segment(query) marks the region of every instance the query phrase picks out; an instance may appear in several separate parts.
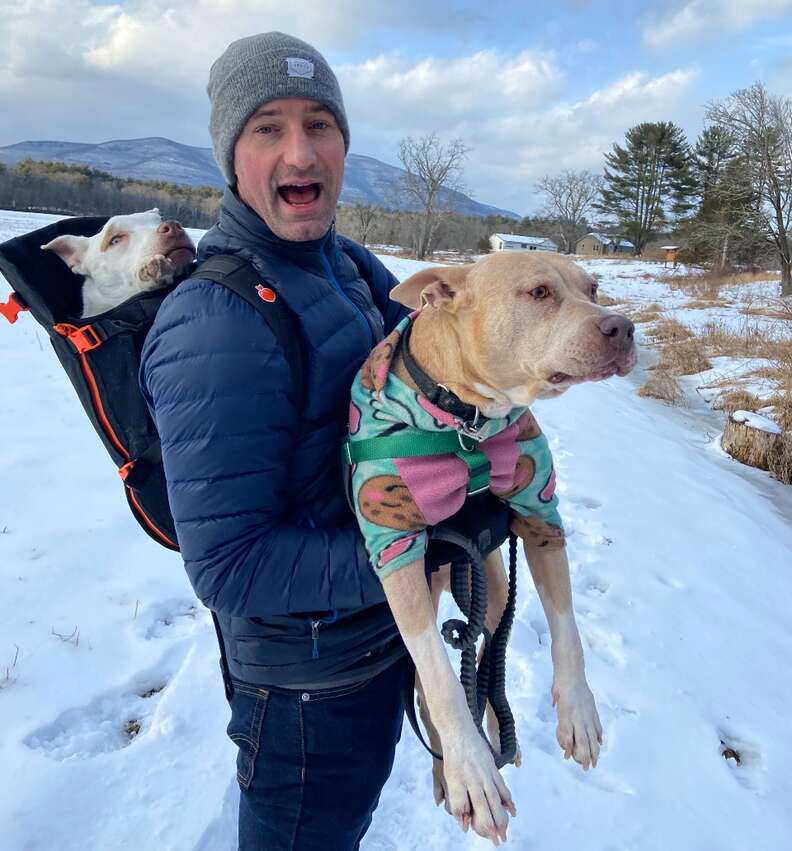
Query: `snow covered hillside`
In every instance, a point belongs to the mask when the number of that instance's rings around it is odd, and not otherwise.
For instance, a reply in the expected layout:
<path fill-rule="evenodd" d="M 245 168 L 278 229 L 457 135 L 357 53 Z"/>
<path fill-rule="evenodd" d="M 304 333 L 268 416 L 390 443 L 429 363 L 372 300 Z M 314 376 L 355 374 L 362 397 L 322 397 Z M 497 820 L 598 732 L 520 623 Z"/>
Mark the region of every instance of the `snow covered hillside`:
<path fill-rule="evenodd" d="M 703 404 L 680 410 L 637 396 L 649 355 L 645 350 L 632 377 L 572 388 L 565 397 L 536 405 L 535 411 L 552 444 L 558 469 L 561 510 L 567 527 L 575 605 L 586 654 L 587 671 L 604 727 L 605 746 L 598 768 L 586 773 L 563 757 L 556 743 L 548 630 L 526 566 L 520 576 L 518 615 L 510 648 L 508 693 L 517 720 L 524 764 L 504 770 L 520 813 L 509 828 L 509 845 L 522 851 L 738 851 L 781 851 L 792 846 L 792 737 L 790 733 L 792 634 L 792 489 L 733 461 L 718 448 L 717 431 L 724 417 Z M 218 671 L 216 642 L 208 614 L 195 599 L 178 557 L 159 548 L 142 533 L 128 511 L 120 482 L 52 352 L 45 333 L 24 313 L 13 327 L 1 321 L 0 475 L 0 851 L 232 851 L 235 847 L 235 749 L 223 732 L 229 716 Z M 407 726 L 363 851 L 485 849 L 490 843 L 460 830 L 432 801 L 429 759 Z M 651 264 L 593 262 L 604 290 L 673 307 L 674 294 L 653 280 L 658 268 Z M 0 212 L 0 241 L 50 222 L 53 217 Z M 388 257 L 384 261 L 402 278 L 423 264 Z"/>

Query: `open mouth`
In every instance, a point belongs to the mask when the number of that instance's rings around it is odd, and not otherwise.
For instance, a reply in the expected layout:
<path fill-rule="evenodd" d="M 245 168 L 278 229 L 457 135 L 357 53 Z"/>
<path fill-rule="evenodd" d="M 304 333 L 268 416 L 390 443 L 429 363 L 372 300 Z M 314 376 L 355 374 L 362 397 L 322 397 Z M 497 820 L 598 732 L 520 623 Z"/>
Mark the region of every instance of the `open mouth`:
<path fill-rule="evenodd" d="M 322 191 L 321 183 L 311 182 L 305 183 L 297 183 L 281 185 L 278 189 L 278 193 L 282 200 L 289 205 L 298 209 L 309 207 L 317 201 Z"/>
<path fill-rule="evenodd" d="M 176 265 L 186 264 L 193 261 L 195 254 L 195 250 L 192 244 L 178 245 L 168 250 L 164 255 Z"/>

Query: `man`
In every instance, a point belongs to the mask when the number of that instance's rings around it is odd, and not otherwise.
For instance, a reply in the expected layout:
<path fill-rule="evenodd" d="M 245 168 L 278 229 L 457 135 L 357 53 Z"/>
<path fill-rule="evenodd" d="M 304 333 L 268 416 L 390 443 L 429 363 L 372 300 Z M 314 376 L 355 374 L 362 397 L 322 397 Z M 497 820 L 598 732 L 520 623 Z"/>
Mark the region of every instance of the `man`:
<path fill-rule="evenodd" d="M 318 51 L 296 38 L 273 32 L 234 41 L 211 68 L 208 92 L 211 104 L 210 130 L 216 159 L 227 181 L 218 222 L 199 243 L 199 261 L 217 253 L 243 256 L 298 319 L 306 367 L 305 405 L 300 411 L 286 358 L 265 320 L 247 303 L 224 286 L 192 277 L 163 302 L 142 354 L 141 383 L 159 431 L 171 505 L 185 567 L 198 597 L 217 615 L 233 691 L 229 735 L 238 746 L 239 851 L 346 850 L 358 847 L 391 769 L 404 711 L 400 689 L 406 653 L 345 498 L 338 463 L 339 449 L 345 437 L 349 391 L 354 376 L 371 349 L 402 318 L 405 309 L 387 299 L 396 281 L 371 253 L 336 236 L 332 219 L 341 189 L 349 132 L 342 96 L 334 74 Z"/>

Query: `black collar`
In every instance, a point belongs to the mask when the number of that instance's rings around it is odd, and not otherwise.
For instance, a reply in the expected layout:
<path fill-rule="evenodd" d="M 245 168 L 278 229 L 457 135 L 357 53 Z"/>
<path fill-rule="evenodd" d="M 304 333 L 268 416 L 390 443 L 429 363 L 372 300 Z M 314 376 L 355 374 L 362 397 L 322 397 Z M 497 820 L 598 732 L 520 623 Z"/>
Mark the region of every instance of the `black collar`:
<path fill-rule="evenodd" d="M 486 420 L 477 407 L 464 402 L 455 394 L 442 385 L 436 383 L 419 365 L 409 351 L 409 340 L 411 335 L 412 325 L 412 320 L 407 326 L 400 338 L 400 350 L 403 361 L 408 372 L 422 394 L 427 398 L 430 403 L 457 418 L 464 424 L 470 427 L 481 423 Z"/>

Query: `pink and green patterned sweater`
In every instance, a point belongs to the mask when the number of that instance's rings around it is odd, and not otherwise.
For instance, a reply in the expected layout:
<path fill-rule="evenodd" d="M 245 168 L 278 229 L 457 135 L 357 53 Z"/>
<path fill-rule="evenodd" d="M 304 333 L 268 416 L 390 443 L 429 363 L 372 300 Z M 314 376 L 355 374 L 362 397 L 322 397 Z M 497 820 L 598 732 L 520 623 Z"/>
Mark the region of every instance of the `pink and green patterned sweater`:
<path fill-rule="evenodd" d="M 426 528 L 437 524 L 459 511 L 467 495 L 468 466 L 454 454 L 358 462 L 351 467 L 353 502 L 371 561 L 380 579 L 424 556 L 427 542 Z M 518 517 L 518 534 L 538 546 L 564 547 L 564 537 L 555 488 L 555 474 L 548 442 L 528 408 L 518 408 L 502 418 L 486 420 L 479 430 L 482 439 L 478 447 L 491 463 L 490 491 L 510 505 Z M 352 389 L 349 424 L 349 442 L 380 436 L 423 431 L 437 432 L 458 426 L 454 416 L 438 408 L 392 373 L 390 367 L 402 333 L 416 313 L 406 318 L 374 349 L 356 377 Z"/>

